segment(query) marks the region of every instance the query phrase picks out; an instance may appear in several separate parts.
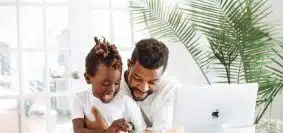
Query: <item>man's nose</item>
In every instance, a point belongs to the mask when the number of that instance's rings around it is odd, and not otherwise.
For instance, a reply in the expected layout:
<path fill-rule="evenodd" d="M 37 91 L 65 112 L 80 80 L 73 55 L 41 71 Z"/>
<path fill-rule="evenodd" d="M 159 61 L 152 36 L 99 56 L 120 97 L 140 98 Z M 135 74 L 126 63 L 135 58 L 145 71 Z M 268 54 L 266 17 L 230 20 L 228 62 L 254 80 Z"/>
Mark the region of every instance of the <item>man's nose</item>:
<path fill-rule="evenodd" d="M 149 87 L 147 83 L 142 83 L 144 84 L 141 84 L 139 89 L 143 92 L 147 92 L 149 89 Z"/>

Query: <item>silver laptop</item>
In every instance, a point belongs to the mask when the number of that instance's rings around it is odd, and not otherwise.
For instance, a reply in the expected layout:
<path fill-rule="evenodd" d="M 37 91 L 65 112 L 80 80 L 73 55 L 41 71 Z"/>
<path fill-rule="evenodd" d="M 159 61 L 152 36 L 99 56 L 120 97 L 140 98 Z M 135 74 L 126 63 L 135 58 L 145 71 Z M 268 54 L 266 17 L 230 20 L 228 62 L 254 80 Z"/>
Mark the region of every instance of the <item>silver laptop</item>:
<path fill-rule="evenodd" d="M 184 133 L 223 133 L 222 124 L 248 125 L 252 125 L 254 120 L 255 115 L 256 97 L 257 99 L 258 84 L 253 83 L 251 84 L 219 84 L 203 86 L 189 87 L 176 90 L 175 100 L 174 119 L 174 127 L 184 126 Z"/>

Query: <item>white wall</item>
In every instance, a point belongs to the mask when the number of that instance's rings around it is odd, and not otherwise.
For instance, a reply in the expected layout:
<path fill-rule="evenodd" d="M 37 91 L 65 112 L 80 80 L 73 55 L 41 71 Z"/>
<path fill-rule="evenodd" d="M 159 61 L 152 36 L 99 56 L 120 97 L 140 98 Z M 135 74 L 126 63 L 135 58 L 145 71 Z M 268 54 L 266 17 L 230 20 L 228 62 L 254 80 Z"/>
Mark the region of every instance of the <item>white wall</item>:
<path fill-rule="evenodd" d="M 203 76 L 201 71 L 192 57 L 187 50 L 184 45 L 176 43 L 170 43 L 164 42 L 168 45 L 169 51 L 169 61 L 167 71 L 169 74 L 175 78 L 177 78 L 184 87 L 185 88 L 191 85 L 203 85 L 208 84 L 206 81 L 204 76 Z"/>

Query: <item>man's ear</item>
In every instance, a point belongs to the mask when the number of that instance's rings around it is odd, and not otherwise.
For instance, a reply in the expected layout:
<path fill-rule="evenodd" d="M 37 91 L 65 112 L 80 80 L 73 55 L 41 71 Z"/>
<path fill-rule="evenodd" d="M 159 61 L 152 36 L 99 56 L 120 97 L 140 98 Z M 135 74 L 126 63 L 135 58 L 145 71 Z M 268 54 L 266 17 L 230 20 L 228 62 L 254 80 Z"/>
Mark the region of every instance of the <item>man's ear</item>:
<path fill-rule="evenodd" d="M 89 76 L 87 73 L 84 73 L 85 81 L 86 79 L 87 84 L 91 84 Z"/>
<path fill-rule="evenodd" d="M 128 70 L 131 68 L 133 63 L 132 62 L 129 58 L 127 61 L 127 64 Z"/>

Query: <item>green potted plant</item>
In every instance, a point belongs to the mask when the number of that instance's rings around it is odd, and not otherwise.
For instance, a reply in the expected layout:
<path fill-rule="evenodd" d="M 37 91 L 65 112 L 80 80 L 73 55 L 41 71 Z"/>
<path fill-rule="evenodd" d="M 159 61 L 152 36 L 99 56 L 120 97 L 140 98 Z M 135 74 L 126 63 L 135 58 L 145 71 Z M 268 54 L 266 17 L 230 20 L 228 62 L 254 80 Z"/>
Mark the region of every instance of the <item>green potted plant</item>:
<path fill-rule="evenodd" d="M 283 88 L 283 55 L 278 51 L 280 47 L 283 52 L 281 38 L 277 37 L 276 29 L 270 24 L 265 23 L 264 19 L 271 11 L 269 6 L 267 6 L 267 0 L 184 0 L 183 4 L 169 5 L 164 1 L 160 0 L 132 0 L 130 4 L 132 19 L 137 25 L 145 25 L 139 30 L 149 30 L 151 36 L 158 38 L 166 38 L 174 42 L 180 43 L 186 46 L 188 52 L 193 58 L 201 70 L 208 83 L 211 84 L 212 80 L 206 75 L 211 72 L 217 75 L 220 78 L 215 82 L 228 83 L 248 83 L 257 82 L 259 85 L 259 90 L 257 103 L 258 113 L 254 123 L 257 124 L 275 98 L 279 95 Z M 208 41 L 208 45 L 199 44 L 199 38 L 204 38 Z"/>

